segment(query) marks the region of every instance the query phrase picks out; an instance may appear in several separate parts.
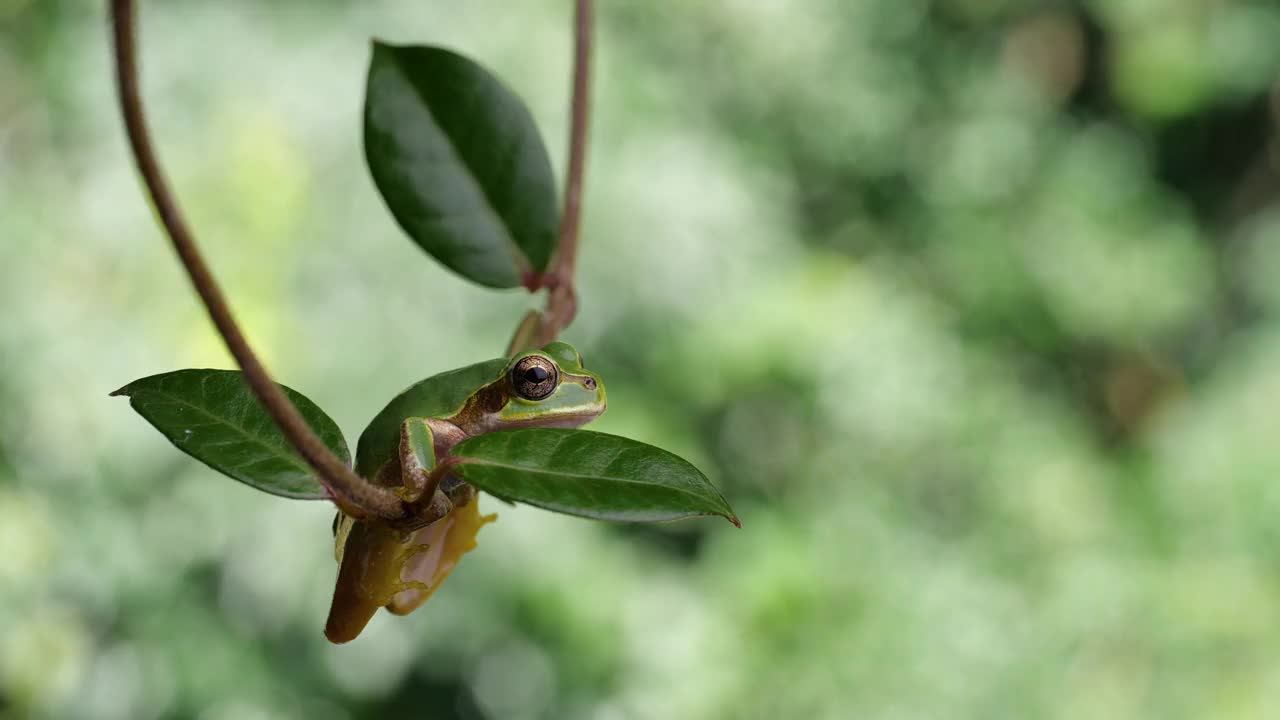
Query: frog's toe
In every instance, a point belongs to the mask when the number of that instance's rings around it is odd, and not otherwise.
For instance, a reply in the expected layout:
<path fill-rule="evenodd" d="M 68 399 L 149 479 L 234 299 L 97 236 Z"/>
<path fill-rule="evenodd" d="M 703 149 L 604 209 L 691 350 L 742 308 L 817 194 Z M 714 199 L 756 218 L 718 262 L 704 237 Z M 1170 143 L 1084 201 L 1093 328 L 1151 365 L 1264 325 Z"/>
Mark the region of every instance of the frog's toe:
<path fill-rule="evenodd" d="M 396 615 L 407 615 L 424 603 L 452 572 L 463 555 L 476 547 L 476 535 L 484 525 L 496 519 L 496 515 L 480 516 L 478 509 L 478 501 L 474 500 L 463 506 L 454 508 L 447 516 L 416 532 L 411 542 L 425 548 L 406 560 L 401 571 L 401 581 L 417 586 L 405 588 L 392 597 L 385 607 Z"/>

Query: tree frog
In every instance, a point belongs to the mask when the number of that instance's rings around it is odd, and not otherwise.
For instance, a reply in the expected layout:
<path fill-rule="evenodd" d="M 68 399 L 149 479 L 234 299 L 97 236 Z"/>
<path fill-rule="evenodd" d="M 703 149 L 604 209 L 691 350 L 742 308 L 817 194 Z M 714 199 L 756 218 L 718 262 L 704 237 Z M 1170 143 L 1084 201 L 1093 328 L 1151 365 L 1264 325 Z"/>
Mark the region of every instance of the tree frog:
<path fill-rule="evenodd" d="M 335 547 L 339 571 L 325 633 L 330 642 L 341 643 L 356 638 L 380 606 L 403 616 L 424 603 L 465 553 L 475 547 L 475 535 L 497 516 L 480 516 L 474 488 L 452 477 L 435 478 L 430 471 L 457 443 L 471 436 L 499 430 L 526 427 L 578 427 L 598 417 L 606 408 L 606 392 L 600 377 L 584 368 L 580 353 L 566 342 L 552 342 L 539 349 L 487 361 L 432 376 L 409 387 L 378 413 L 357 442 L 356 472 L 376 483 L 392 488 L 424 509 L 417 523 L 401 527 L 373 521 L 359 521 L 340 513 L 335 520 Z"/>

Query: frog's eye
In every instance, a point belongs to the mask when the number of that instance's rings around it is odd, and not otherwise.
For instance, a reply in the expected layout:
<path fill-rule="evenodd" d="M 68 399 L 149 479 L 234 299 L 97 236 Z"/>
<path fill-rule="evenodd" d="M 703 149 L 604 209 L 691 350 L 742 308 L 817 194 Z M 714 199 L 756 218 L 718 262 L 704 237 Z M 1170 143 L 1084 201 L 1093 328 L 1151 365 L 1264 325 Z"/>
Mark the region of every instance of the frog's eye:
<path fill-rule="evenodd" d="M 511 379 L 515 392 L 522 397 L 529 400 L 539 400 L 547 397 L 555 390 L 559 382 L 559 372 L 557 366 L 548 358 L 536 355 L 530 355 L 517 362 L 511 373 Z"/>

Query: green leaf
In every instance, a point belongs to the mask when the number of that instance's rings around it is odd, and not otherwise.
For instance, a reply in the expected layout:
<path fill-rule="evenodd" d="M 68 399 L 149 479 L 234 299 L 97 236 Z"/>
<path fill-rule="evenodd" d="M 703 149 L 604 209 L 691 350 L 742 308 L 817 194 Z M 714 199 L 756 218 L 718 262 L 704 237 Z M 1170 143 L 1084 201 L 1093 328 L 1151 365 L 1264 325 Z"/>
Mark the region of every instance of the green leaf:
<path fill-rule="evenodd" d="M 129 397 L 131 406 L 181 450 L 221 473 L 267 493 L 295 499 L 323 499 L 328 497 L 309 466 L 295 451 L 260 404 L 239 371 L 200 369 L 187 369 L 139 379 L 112 393 Z M 350 464 L 350 453 L 339 428 L 322 410 L 306 397 L 287 387 L 280 386 L 322 441 L 343 461 Z"/>
<path fill-rule="evenodd" d="M 450 452 L 458 464 L 452 473 L 478 488 L 499 497 L 573 515 L 604 520 L 631 521 L 663 521 L 698 515 L 721 515 L 738 526 L 739 521 L 722 495 L 696 467 L 670 452 L 626 438 L 583 430 L 543 428 L 530 428 L 481 434 L 461 442 Z"/>
<path fill-rule="evenodd" d="M 555 244 L 558 218 L 554 177 L 549 158 L 530 113 L 520 99 L 484 68 L 458 54 L 436 47 L 387 45 L 375 41 L 368 74 L 365 107 L 364 151 L 375 183 L 398 223 L 417 244 L 447 267 L 477 283 L 492 287 L 515 287 L 523 283 L 525 274 L 546 271 Z"/>

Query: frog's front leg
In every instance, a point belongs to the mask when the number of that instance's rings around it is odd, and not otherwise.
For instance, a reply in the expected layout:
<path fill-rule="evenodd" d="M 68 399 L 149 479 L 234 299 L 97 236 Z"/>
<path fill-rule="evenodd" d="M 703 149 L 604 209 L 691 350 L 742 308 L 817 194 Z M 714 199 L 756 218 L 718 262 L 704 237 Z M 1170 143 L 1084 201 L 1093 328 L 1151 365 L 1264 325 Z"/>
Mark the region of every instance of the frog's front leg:
<path fill-rule="evenodd" d="M 413 554 L 411 558 L 403 564 L 400 578 L 405 587 L 386 604 L 387 610 L 398 615 L 408 614 L 425 602 L 444 581 L 455 567 L 463 555 L 476 547 L 476 535 L 484 525 L 495 520 L 497 515 L 480 515 L 474 489 L 459 481 L 453 500 L 455 508 L 443 518 L 413 533 L 411 543 L 425 550 Z M 454 481 L 448 477 L 441 485 L 447 487 Z"/>
<path fill-rule="evenodd" d="M 457 426 L 440 419 L 415 417 L 406 419 L 401 425 L 398 465 L 400 486 L 397 490 L 402 498 L 418 507 L 419 512 L 408 524 L 410 528 L 416 529 L 432 523 L 448 514 L 456 506 L 466 505 L 474 493 L 470 486 L 452 480 L 442 483 L 443 478 L 437 474 L 433 475 L 438 457 L 466 436 Z"/>
<path fill-rule="evenodd" d="M 397 459 L 401 487 L 396 490 L 406 502 L 415 502 L 424 496 L 428 496 L 434 493 L 435 487 L 431 487 L 430 472 L 436 463 L 435 440 L 435 432 L 430 418 L 413 417 L 405 419 L 401 424 L 399 450 Z"/>

